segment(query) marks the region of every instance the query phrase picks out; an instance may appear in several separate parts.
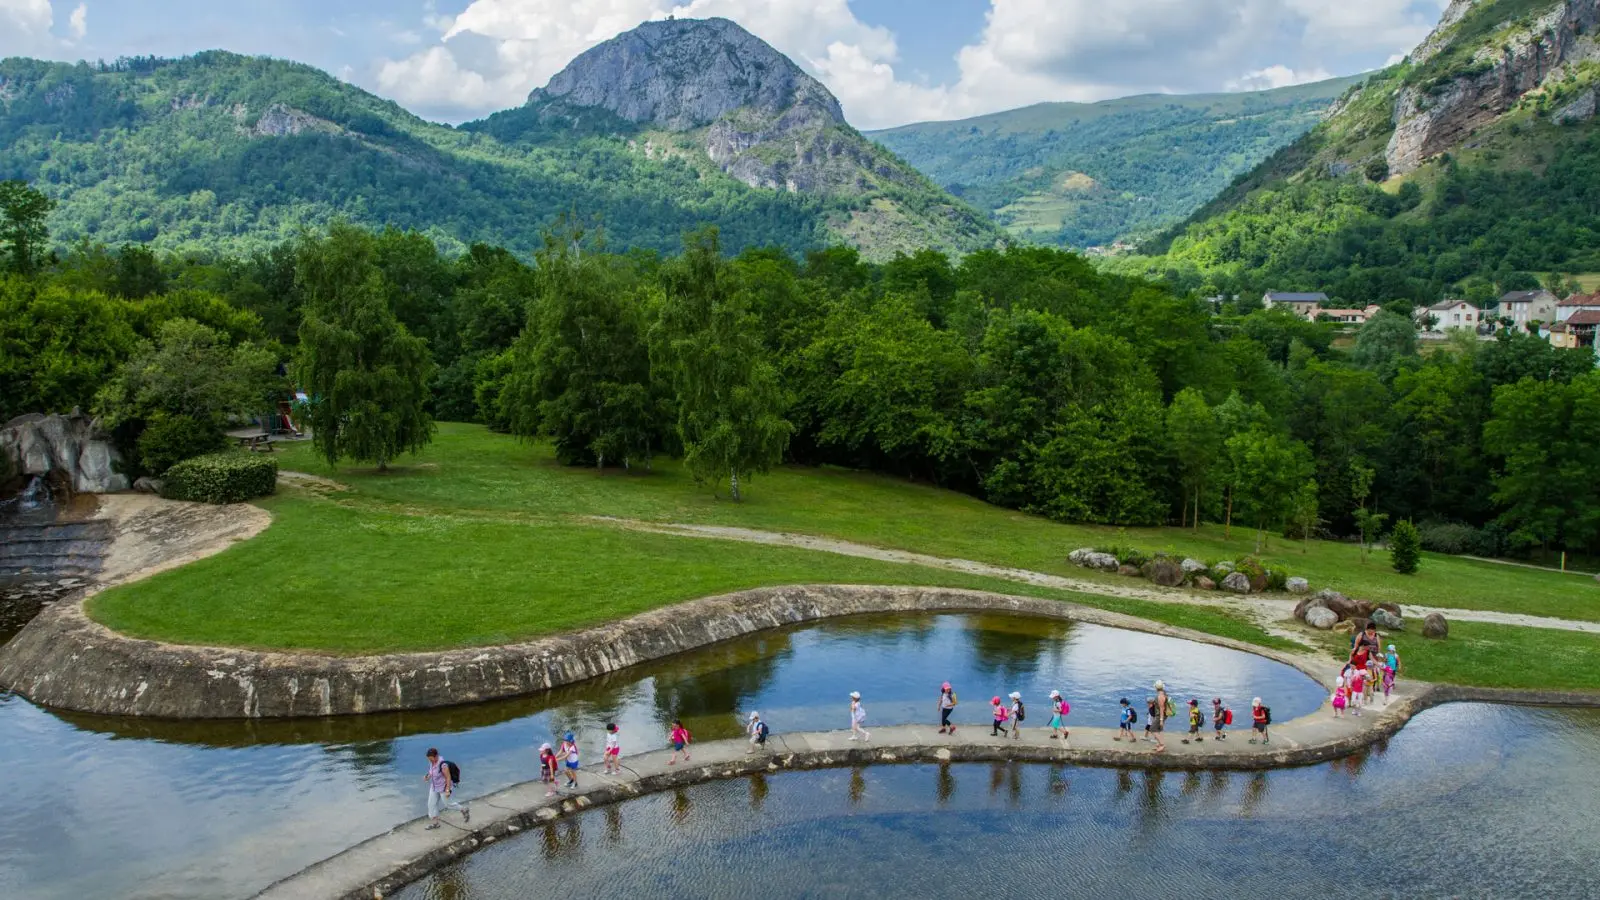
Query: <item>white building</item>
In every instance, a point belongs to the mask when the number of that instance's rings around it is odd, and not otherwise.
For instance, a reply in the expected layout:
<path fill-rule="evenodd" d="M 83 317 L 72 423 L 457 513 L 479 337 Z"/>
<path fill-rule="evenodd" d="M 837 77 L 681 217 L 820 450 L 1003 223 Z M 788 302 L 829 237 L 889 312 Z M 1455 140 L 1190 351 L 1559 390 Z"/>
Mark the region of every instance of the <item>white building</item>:
<path fill-rule="evenodd" d="M 1323 293 L 1267 292 L 1263 298 L 1263 306 L 1268 309 L 1279 307 L 1288 308 L 1303 318 L 1314 321 L 1330 299 Z"/>
<path fill-rule="evenodd" d="M 1476 330 L 1480 323 L 1492 315 L 1479 310 L 1476 306 L 1463 300 L 1448 300 L 1424 309 L 1417 315 L 1426 332 L 1441 333 L 1456 329 Z"/>

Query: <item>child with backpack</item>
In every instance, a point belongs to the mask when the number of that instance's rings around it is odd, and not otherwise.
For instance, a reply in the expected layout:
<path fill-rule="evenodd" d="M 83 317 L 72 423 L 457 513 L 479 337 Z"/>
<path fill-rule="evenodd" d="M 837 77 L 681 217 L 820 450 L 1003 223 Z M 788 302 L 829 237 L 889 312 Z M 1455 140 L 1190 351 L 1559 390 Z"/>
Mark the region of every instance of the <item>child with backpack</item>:
<path fill-rule="evenodd" d="M 1058 690 L 1052 690 L 1049 695 L 1052 704 L 1053 714 L 1050 724 L 1052 731 L 1051 738 L 1066 740 L 1070 734 L 1065 726 L 1065 720 L 1070 711 L 1070 706 Z"/>
<path fill-rule="evenodd" d="M 767 724 L 762 720 L 758 712 L 750 712 L 748 727 L 749 737 L 749 751 L 754 751 L 764 747 L 769 731 Z"/>
<path fill-rule="evenodd" d="M 1149 696 L 1146 701 L 1147 705 L 1147 716 L 1143 731 L 1143 741 L 1149 742 L 1154 740 L 1153 732 L 1158 716 L 1158 711 L 1155 697 Z"/>
<path fill-rule="evenodd" d="M 580 766 L 580 754 L 574 733 L 569 731 L 564 735 L 558 753 L 564 760 L 567 787 L 576 790 L 578 786 L 577 772 Z"/>
<path fill-rule="evenodd" d="M 539 747 L 539 760 L 541 779 L 547 786 L 546 796 L 550 797 L 556 794 L 555 788 L 559 766 L 558 758 L 551 744 L 546 742 Z"/>
<path fill-rule="evenodd" d="M 1264 706 L 1260 697 L 1252 699 L 1252 715 L 1254 732 L 1259 736 L 1259 743 L 1265 744 L 1269 742 L 1269 729 L 1271 718 L 1270 707 Z M 1258 743 L 1257 737 L 1252 737 L 1248 742 L 1254 744 Z"/>
<path fill-rule="evenodd" d="M 851 701 L 850 705 L 851 741 L 859 740 L 870 741 L 870 733 L 863 727 L 866 715 L 864 707 L 861 703 L 861 694 L 854 690 L 850 695 Z"/>
<path fill-rule="evenodd" d="M 1333 718 L 1342 718 L 1343 712 L 1347 705 L 1347 689 L 1345 677 L 1342 675 L 1337 677 L 1335 687 L 1331 699 L 1331 703 L 1333 710 Z"/>
<path fill-rule="evenodd" d="M 937 705 L 940 717 L 940 726 L 939 733 L 943 734 L 948 733 L 954 735 L 956 728 L 950 721 L 950 717 L 957 703 L 957 699 L 950 682 L 943 682 Z"/>
<path fill-rule="evenodd" d="M 1232 716 L 1231 710 L 1224 708 L 1221 697 L 1213 698 L 1213 718 L 1214 740 L 1219 741 L 1225 740 L 1226 736 L 1224 732 L 1225 725 L 1231 724 Z"/>
<path fill-rule="evenodd" d="M 1395 670 L 1391 665 L 1385 664 L 1382 669 L 1382 687 L 1385 707 L 1390 703 L 1391 695 L 1395 682 Z"/>
<path fill-rule="evenodd" d="M 1376 655 L 1369 657 L 1368 666 L 1365 678 L 1365 694 L 1363 702 L 1363 706 L 1371 706 L 1376 697 L 1380 675 L 1379 671 L 1380 665 L 1379 659 Z"/>
<path fill-rule="evenodd" d="M 1182 739 L 1182 743 L 1187 744 L 1194 742 L 1202 742 L 1201 729 L 1204 724 L 1204 715 L 1200 708 L 1197 697 L 1188 701 L 1189 713 L 1189 737 Z"/>
<path fill-rule="evenodd" d="M 442 760 L 436 748 L 429 748 L 425 754 L 429 765 L 423 780 L 429 784 L 428 805 L 428 814 L 430 822 L 424 829 L 433 830 L 440 828 L 440 815 L 444 808 L 454 808 L 462 813 L 464 823 L 470 823 L 470 812 L 465 805 L 452 799 L 454 786 L 459 782 L 459 769 L 452 763 Z"/>
<path fill-rule="evenodd" d="M 606 734 L 603 758 L 604 764 L 603 773 L 609 775 L 621 775 L 619 727 L 614 723 L 607 723 L 606 728 Z"/>
<path fill-rule="evenodd" d="M 1003 724 L 1008 720 L 1009 714 L 1007 708 L 1003 705 L 1000 697 L 994 696 L 991 701 L 993 721 L 992 725 L 991 736 L 1000 736 L 1007 733 L 1007 729 Z"/>
<path fill-rule="evenodd" d="M 1364 692 L 1366 673 L 1365 667 L 1353 668 L 1350 680 L 1347 684 L 1349 697 L 1348 706 L 1353 716 L 1360 718 Z"/>
<path fill-rule="evenodd" d="M 1021 725 L 1025 718 L 1025 708 L 1020 693 L 1015 691 L 1010 693 L 1009 697 L 1011 701 L 1010 714 L 1012 721 L 1012 739 L 1020 739 Z"/>
<path fill-rule="evenodd" d="M 1124 697 L 1120 701 L 1121 712 L 1120 716 L 1119 731 L 1114 740 L 1121 741 L 1125 739 L 1130 742 L 1134 742 L 1135 738 L 1132 726 L 1137 723 L 1137 713 L 1131 706 L 1128 699 Z"/>
<path fill-rule="evenodd" d="M 687 748 L 691 741 L 691 735 L 680 720 L 675 719 L 669 734 L 669 741 L 673 749 L 668 765 L 674 765 L 677 760 L 677 754 L 681 751 L 684 755 L 684 760 L 689 762 L 690 756 Z"/>

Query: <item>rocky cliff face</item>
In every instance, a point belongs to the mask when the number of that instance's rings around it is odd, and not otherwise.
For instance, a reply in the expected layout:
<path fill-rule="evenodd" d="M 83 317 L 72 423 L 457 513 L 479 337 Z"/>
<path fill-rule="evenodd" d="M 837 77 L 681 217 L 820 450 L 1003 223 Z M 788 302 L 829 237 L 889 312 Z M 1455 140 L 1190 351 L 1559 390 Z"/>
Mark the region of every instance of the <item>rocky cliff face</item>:
<path fill-rule="evenodd" d="M 1600 0 L 1561 0 L 1533 19 L 1501 23 L 1489 32 L 1490 39 L 1472 54 L 1470 63 L 1457 72 L 1448 72 L 1402 89 L 1394 105 L 1394 131 L 1385 154 L 1391 174 L 1406 174 L 1419 168 L 1426 160 L 1463 144 L 1474 131 L 1494 122 L 1524 96 L 1584 60 L 1600 58 L 1600 45 L 1592 35 L 1600 19 Z M 1423 67 L 1433 63 L 1461 37 L 1457 33 L 1470 14 L 1494 15 L 1497 7 L 1492 0 L 1454 0 L 1435 32 L 1413 53 L 1412 62 Z M 1561 114 L 1569 118 L 1593 110 L 1593 103 Z"/>

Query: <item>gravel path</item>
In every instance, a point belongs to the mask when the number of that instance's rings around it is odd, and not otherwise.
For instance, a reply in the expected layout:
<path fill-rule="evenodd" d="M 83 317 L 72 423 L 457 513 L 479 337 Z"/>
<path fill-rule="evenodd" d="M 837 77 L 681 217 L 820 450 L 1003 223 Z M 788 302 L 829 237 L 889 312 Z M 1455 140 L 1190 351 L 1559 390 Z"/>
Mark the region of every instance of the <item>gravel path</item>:
<path fill-rule="evenodd" d="M 1282 627 L 1291 615 L 1297 599 L 1281 595 L 1256 595 L 1244 596 L 1154 587 L 1141 582 L 1119 584 L 994 565 L 970 560 L 929 555 L 815 536 L 732 527 L 650 522 L 610 517 L 587 517 L 593 520 L 637 531 L 791 547 L 881 561 L 924 566 L 1045 587 L 1120 598 L 1217 607 L 1245 613 L 1271 633 L 1304 643 L 1305 632 Z M 1451 620 L 1600 634 L 1600 623 L 1490 611 L 1407 605 L 1403 610 L 1408 617 L 1418 618 L 1434 611 Z"/>

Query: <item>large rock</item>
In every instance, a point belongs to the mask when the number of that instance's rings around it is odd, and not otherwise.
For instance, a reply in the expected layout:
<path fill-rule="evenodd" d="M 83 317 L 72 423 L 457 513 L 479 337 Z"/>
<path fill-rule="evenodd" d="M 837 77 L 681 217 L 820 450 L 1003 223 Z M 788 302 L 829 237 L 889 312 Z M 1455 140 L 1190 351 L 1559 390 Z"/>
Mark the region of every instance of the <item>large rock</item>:
<path fill-rule="evenodd" d="M 1285 586 L 1288 592 L 1294 594 L 1305 594 L 1309 592 L 1309 584 L 1308 580 L 1302 577 L 1291 577 L 1286 580 Z"/>
<path fill-rule="evenodd" d="M 1158 557 L 1147 562 L 1143 568 L 1143 575 L 1156 584 L 1167 587 L 1176 587 L 1182 585 L 1186 577 L 1186 573 L 1179 563 L 1168 557 Z"/>
<path fill-rule="evenodd" d="M 1299 620 L 1305 621 L 1308 613 L 1312 608 L 1327 608 L 1322 599 L 1317 596 L 1311 596 L 1302 599 L 1298 602 L 1293 612 L 1293 617 Z M 1335 618 L 1337 621 L 1337 614 Z"/>
<path fill-rule="evenodd" d="M 1423 637 L 1435 639 L 1445 639 L 1448 634 L 1448 623 L 1442 614 L 1434 612 L 1426 615 L 1424 619 L 1421 633 Z"/>
<path fill-rule="evenodd" d="M 1307 610 L 1304 620 L 1308 625 L 1321 630 L 1330 630 L 1339 622 L 1337 615 L 1327 608 L 1322 606 L 1315 606 Z"/>
<path fill-rule="evenodd" d="M 1404 626 L 1403 619 L 1386 609 L 1381 607 L 1374 610 L 1370 620 L 1380 628 L 1390 631 L 1396 631 L 1403 630 Z"/>
<path fill-rule="evenodd" d="M 1341 621 L 1359 617 L 1364 617 L 1370 613 L 1370 603 L 1363 609 L 1363 601 L 1354 600 L 1337 591 L 1324 589 L 1313 595 L 1312 599 L 1319 601 L 1322 606 L 1331 610 L 1338 616 Z"/>
<path fill-rule="evenodd" d="M 1246 594 L 1251 592 L 1251 582 L 1248 576 L 1240 572 L 1232 572 L 1223 579 L 1221 587 L 1226 590 L 1237 593 Z"/>
<path fill-rule="evenodd" d="M 1235 568 L 1231 562 L 1223 561 L 1216 564 L 1212 570 L 1216 575 L 1225 576 L 1233 572 Z"/>
<path fill-rule="evenodd" d="M 1127 577 L 1141 577 L 1142 573 L 1138 567 L 1124 564 L 1119 566 L 1117 570 L 1118 574 Z"/>
<path fill-rule="evenodd" d="M 1093 548 L 1080 548 L 1071 552 L 1068 557 L 1069 562 L 1075 565 L 1086 566 L 1088 557 L 1096 552 Z"/>
<path fill-rule="evenodd" d="M 1200 560 L 1192 558 L 1185 558 L 1180 565 L 1183 572 L 1192 575 L 1198 573 L 1205 573 L 1210 570 L 1208 564 Z"/>
<path fill-rule="evenodd" d="M 1194 586 L 1202 590 L 1215 590 L 1216 584 L 1209 576 L 1199 575 L 1194 579 Z"/>
<path fill-rule="evenodd" d="M 30 414 L 13 419 L 0 429 L 0 453 L 7 454 L 18 474 L 43 476 L 53 472 L 76 493 L 102 493 L 128 490 L 128 478 L 116 470 L 121 460 L 109 436 L 100 431 L 97 421 L 75 409 L 70 415 L 50 415 Z"/>
<path fill-rule="evenodd" d="M 1087 556 L 1083 564 L 1087 567 L 1103 571 L 1114 572 L 1119 569 L 1119 563 L 1115 556 L 1101 552 L 1093 552 Z"/>
<path fill-rule="evenodd" d="M 164 479 L 156 478 L 149 476 L 142 476 L 133 482 L 132 488 L 135 492 L 153 494 L 159 495 L 164 487 Z"/>

